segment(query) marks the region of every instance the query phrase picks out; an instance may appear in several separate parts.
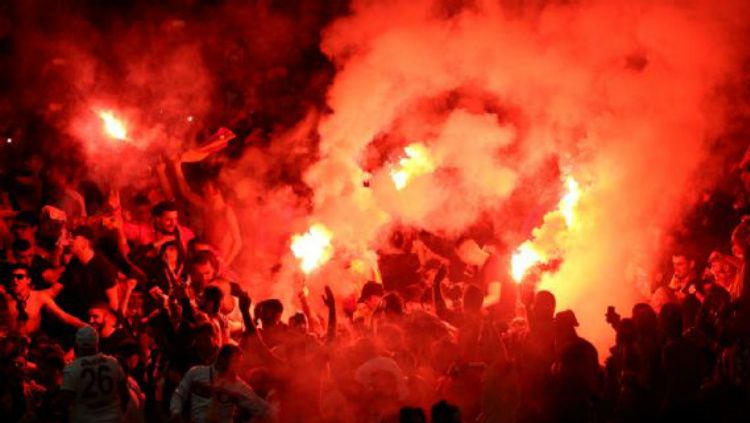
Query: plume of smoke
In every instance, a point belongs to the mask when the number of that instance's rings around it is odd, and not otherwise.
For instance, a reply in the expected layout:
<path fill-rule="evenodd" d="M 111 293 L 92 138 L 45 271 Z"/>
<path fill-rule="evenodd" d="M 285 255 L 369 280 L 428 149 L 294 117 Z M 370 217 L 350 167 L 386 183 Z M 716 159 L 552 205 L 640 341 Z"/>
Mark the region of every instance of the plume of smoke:
<path fill-rule="evenodd" d="M 741 22 L 725 19 L 741 12 L 741 3 L 726 3 L 715 9 L 707 2 L 637 2 L 595 1 L 564 3 L 550 2 L 538 7 L 504 7 L 498 2 L 477 2 L 393 1 L 378 2 L 354 1 L 351 15 L 335 22 L 325 33 L 323 48 L 339 69 L 328 96 L 331 114 L 320 121 L 320 159 L 304 177 L 314 192 L 314 219 L 331 226 L 338 244 L 354 251 L 376 247 L 383 230 L 396 221 L 456 235 L 484 212 L 500 207 L 514 191 L 525 190 L 517 182 L 533 176 L 554 155 L 564 173 L 573 175 L 582 183 L 582 197 L 577 212 L 581 224 L 563 238 L 563 268 L 542 283 L 559 297 L 559 307 L 576 309 L 584 332 L 601 348 L 610 340 L 602 315 L 610 303 L 627 309 L 639 298 L 625 273 L 636 259 L 647 270 L 653 263 L 655 234 L 670 225 L 683 208 L 682 195 L 692 186 L 690 177 L 704 157 L 704 143 L 721 129 L 723 112 L 714 90 L 736 70 L 737 51 L 731 36 Z M 401 146 L 417 141 L 426 145 L 438 163 L 436 172 L 418 177 L 398 193 L 387 178 L 389 159 L 372 168 L 369 187 L 364 185 L 364 160 L 378 138 L 401 139 Z M 506 238 L 513 229 L 499 227 L 495 237 Z"/>

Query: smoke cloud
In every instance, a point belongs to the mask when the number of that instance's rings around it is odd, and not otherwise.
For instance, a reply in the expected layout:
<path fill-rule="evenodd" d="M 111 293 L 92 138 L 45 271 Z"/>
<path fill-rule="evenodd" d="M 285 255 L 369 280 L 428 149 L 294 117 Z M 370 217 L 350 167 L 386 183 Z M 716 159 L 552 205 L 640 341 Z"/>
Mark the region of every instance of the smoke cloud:
<path fill-rule="evenodd" d="M 327 95 L 331 112 L 320 123 L 320 157 L 304 178 L 314 192 L 314 219 L 328 225 L 335 234 L 335 242 L 347 250 L 362 251 L 375 247 L 389 225 L 403 222 L 448 235 L 457 235 L 484 214 L 493 213 L 508 205 L 511 195 L 543 196 L 551 189 L 563 192 L 563 179 L 549 181 L 553 187 L 530 193 L 522 182 L 536 179 L 552 161 L 562 175 L 572 176 L 581 184 L 581 198 L 576 210 L 577 224 L 560 238 L 559 219 L 547 219 L 534 233 L 541 239 L 554 239 L 564 261 L 558 272 L 546 275 L 541 285 L 557 295 L 559 309 L 572 308 L 578 313 L 582 333 L 601 347 L 611 340 L 602 315 L 610 304 L 625 312 L 641 297 L 631 277 L 633 267 L 647 273 L 655 263 L 660 237 L 688 205 L 685 194 L 697 186 L 693 178 L 699 163 L 706 161 L 706 145 L 722 132 L 726 110 L 718 89 L 736 74 L 740 59 L 736 35 L 746 29 L 730 17 L 741 15 L 746 6 L 736 3 L 648 1 L 624 2 L 608 1 L 549 2 L 539 7 L 527 2 L 416 1 L 353 2 L 351 15 L 336 21 L 326 30 L 321 47 L 339 69 Z M 425 145 L 435 160 L 436 171 L 413 178 L 402 191 L 395 190 L 388 173 L 403 155 L 402 147 L 417 142 Z M 495 238 L 517 243 L 530 236 L 500 222 L 495 225 Z"/>

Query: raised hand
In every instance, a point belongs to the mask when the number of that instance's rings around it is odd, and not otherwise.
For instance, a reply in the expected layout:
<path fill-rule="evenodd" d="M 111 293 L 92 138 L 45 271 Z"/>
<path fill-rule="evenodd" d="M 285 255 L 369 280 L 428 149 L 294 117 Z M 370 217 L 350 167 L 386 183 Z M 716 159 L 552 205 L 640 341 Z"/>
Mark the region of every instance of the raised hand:
<path fill-rule="evenodd" d="M 433 282 L 433 286 L 435 285 L 439 285 L 446 276 L 447 274 L 447 266 L 443 264 L 444 265 L 441 265 L 434 277 Z"/>
<path fill-rule="evenodd" d="M 246 291 L 242 290 L 241 290 L 238 295 L 238 299 L 240 310 L 247 310 L 250 308 L 251 304 L 251 299 L 249 295 Z"/>
<path fill-rule="evenodd" d="M 335 308 L 335 298 L 333 293 L 330 287 L 326 285 L 325 289 L 325 293 L 322 297 L 322 299 L 325 305 L 330 309 Z"/>

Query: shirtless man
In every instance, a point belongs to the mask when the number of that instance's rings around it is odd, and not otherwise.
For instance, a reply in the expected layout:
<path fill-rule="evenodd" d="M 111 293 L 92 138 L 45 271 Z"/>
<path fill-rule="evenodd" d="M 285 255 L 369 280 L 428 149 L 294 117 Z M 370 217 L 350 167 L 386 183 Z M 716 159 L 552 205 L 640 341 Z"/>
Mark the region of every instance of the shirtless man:
<path fill-rule="evenodd" d="M 85 323 L 62 310 L 54 301 L 48 290 L 32 290 L 29 268 L 22 264 L 16 264 L 11 267 L 10 276 L 11 280 L 7 284 L 9 291 L 0 288 L 0 294 L 3 298 L 7 307 L 7 323 L 10 328 L 26 335 L 31 335 L 39 330 L 41 322 L 41 311 L 44 309 L 58 319 L 67 324 L 77 327 L 83 327 Z"/>

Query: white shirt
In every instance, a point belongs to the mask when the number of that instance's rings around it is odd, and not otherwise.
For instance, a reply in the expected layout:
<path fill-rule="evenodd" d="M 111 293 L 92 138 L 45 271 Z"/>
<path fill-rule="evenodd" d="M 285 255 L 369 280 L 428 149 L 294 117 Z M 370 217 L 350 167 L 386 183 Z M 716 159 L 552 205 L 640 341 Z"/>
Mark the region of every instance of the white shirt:
<path fill-rule="evenodd" d="M 251 387 L 240 379 L 226 380 L 219 378 L 216 369 L 212 366 L 193 366 L 185 375 L 171 398 L 170 411 L 172 415 L 181 414 L 186 401 L 189 401 L 191 422 L 204 423 L 208 421 L 219 423 L 233 423 L 234 409 L 238 406 L 248 418 L 245 422 L 253 417 L 264 416 L 270 413 L 268 404 L 254 393 Z"/>
<path fill-rule="evenodd" d="M 123 421 L 124 415 L 119 394 L 122 386 L 125 382 L 125 374 L 116 359 L 102 353 L 77 358 L 66 366 L 63 371 L 64 375 L 62 390 L 74 392 L 75 397 L 70 416 L 70 423 L 119 423 Z"/>

